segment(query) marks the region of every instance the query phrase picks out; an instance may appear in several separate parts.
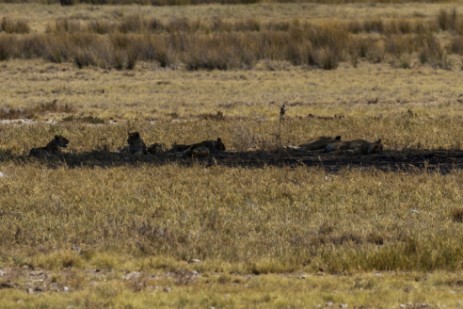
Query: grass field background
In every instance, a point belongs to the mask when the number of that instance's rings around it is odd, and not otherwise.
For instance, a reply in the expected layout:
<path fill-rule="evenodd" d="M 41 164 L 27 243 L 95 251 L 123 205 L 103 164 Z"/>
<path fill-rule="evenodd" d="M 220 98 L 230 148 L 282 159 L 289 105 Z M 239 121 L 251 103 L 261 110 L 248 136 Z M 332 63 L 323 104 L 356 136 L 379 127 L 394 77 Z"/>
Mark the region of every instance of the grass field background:
<path fill-rule="evenodd" d="M 386 150 L 461 149 L 463 103 L 461 55 L 451 43 L 461 39 L 461 3 L 356 3 L 331 5 L 308 3 L 264 3 L 245 5 L 152 6 L 76 5 L 62 8 L 56 4 L 0 4 L 0 55 L 5 56 L 0 63 L 0 307 L 89 307 L 299 308 L 303 307 L 378 308 L 455 308 L 462 307 L 462 170 L 455 169 L 443 175 L 424 168 L 398 171 L 346 167 L 334 173 L 319 167 L 228 167 L 223 165 L 129 160 L 103 166 L 71 165 L 58 159 L 47 162 L 26 157 L 31 148 L 45 145 L 55 134 L 62 134 L 71 141 L 65 152 L 78 154 L 93 151 L 117 151 L 126 145 L 127 131 L 139 131 L 147 143 L 190 143 L 221 137 L 230 152 L 257 150 L 273 151 L 281 146 L 298 145 L 320 135 L 342 135 L 343 139 L 382 139 Z M 25 42 L 69 42 L 86 36 L 100 40 L 170 36 L 177 32 L 208 37 L 227 33 L 252 36 L 269 35 L 269 26 L 292 27 L 298 23 L 316 25 L 319 33 L 347 33 L 350 45 L 356 37 L 373 41 L 381 53 L 382 43 L 429 35 L 434 39 L 406 41 L 411 51 L 398 54 L 387 52 L 377 61 L 366 55 L 354 59 L 345 45 L 336 66 L 328 69 L 316 64 L 298 63 L 280 56 L 256 58 L 251 67 L 223 67 L 219 69 L 191 68 L 184 61 L 192 52 L 186 48 L 182 60 L 165 65 L 156 58 L 148 61 L 137 58 L 132 67 L 123 56 L 121 68 L 113 57 L 108 66 L 76 61 L 74 45 L 61 45 L 55 50 L 69 53 L 60 60 L 18 52 Z M 158 20 L 159 30 L 146 29 L 144 21 Z M 106 27 L 102 34 L 87 26 L 96 21 Z M 284 122 L 278 118 L 281 105 L 288 106 Z M 136 26 L 134 31 L 122 31 L 122 24 Z M 417 24 L 425 25 L 425 29 L 412 28 Z M 57 41 L 42 41 L 48 36 Z"/>

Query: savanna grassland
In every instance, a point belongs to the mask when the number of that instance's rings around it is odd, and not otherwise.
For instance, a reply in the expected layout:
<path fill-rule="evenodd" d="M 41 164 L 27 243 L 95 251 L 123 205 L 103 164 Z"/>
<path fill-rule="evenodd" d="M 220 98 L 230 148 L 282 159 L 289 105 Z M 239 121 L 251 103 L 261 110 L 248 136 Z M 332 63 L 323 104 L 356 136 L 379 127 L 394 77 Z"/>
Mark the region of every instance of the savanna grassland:
<path fill-rule="evenodd" d="M 418 3 L 408 2 L 294 3 L 214 4 L 168 6 L 79 4 L 64 6 L 38 2 L 0 4 L 0 308 L 98 308 L 102 307 L 147 308 L 454 308 L 463 307 L 463 174 L 461 162 L 463 107 L 463 60 L 463 4 L 459 2 Z M 356 165 L 342 164 L 334 171 L 327 169 L 321 156 L 318 164 L 283 164 L 287 149 L 321 135 L 340 135 L 345 139 L 382 139 L 386 153 L 403 156 L 412 151 L 435 156 L 444 153 L 445 171 L 425 160 L 416 164 L 376 168 L 367 155 L 359 157 Z M 161 160 L 155 156 L 131 157 L 117 153 L 127 142 L 127 131 L 139 131 L 147 144 L 191 143 L 221 137 L 229 154 L 271 156 L 262 163 L 231 164 L 222 160 Z M 71 140 L 63 155 L 41 160 L 27 157 L 30 148 L 44 145 L 57 133 Z M 287 109 L 283 118 L 279 112 L 283 103 Z"/>

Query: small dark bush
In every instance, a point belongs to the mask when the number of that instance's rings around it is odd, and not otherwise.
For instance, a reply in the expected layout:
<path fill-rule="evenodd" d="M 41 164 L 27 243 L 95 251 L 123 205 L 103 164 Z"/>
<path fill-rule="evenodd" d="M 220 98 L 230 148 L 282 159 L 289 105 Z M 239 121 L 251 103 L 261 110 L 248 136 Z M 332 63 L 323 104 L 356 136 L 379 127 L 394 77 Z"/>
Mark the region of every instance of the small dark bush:
<path fill-rule="evenodd" d="M 451 208 L 451 213 L 452 221 L 455 222 L 459 223 L 463 223 L 463 208 L 453 208 L 452 210 Z"/>

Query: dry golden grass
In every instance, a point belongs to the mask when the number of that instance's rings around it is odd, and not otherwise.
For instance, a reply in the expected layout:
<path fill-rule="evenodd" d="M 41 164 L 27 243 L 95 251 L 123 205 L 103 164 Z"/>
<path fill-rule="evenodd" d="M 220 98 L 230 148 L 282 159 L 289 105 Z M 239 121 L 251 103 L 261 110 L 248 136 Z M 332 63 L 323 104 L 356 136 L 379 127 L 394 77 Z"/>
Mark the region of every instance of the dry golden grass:
<path fill-rule="evenodd" d="M 430 20 L 435 18 L 441 9 L 447 9 L 456 8 L 457 11 L 461 11 L 462 2 L 436 3 L 422 3 L 407 2 L 399 4 L 391 3 L 372 4 L 368 3 L 356 3 L 333 5 L 309 3 L 263 3 L 251 5 L 237 5 L 231 6 L 215 4 L 194 6 L 166 6 L 162 7 L 152 6 L 120 6 L 110 5 L 106 6 L 80 5 L 69 7 L 62 7 L 58 4 L 44 5 L 35 3 L 17 4 L 0 3 L 0 10 L 3 16 L 8 16 L 14 19 L 26 19 L 30 24 L 31 30 L 37 32 L 44 32 L 47 26 L 58 18 L 89 19 L 93 18 L 100 21 L 119 21 L 129 16 L 138 16 L 150 18 L 156 18 L 163 22 L 169 21 L 175 18 L 183 18 L 206 21 L 216 18 L 227 21 L 255 19 L 262 22 L 277 21 L 291 21 L 295 19 L 306 21 L 320 20 L 334 18 L 350 22 L 357 19 L 398 18 Z M 24 12 L 33 12 L 33 14 L 27 14 Z"/>
<path fill-rule="evenodd" d="M 109 168 L 48 168 L 39 164 L 2 163 L 0 169 L 3 173 L 0 202 L 2 215 L 0 263 L 2 287 L 14 290 L 3 294 L 1 305 L 7 307 L 20 299 L 20 306 L 44 304 L 51 306 L 74 305 L 80 307 L 132 305 L 138 307 L 148 304 L 169 307 L 175 305 L 196 307 L 199 303 L 227 307 L 245 306 L 250 303 L 262 306 L 311 306 L 333 302 L 337 304 L 395 307 L 400 304 L 421 303 L 458 307 L 459 273 L 447 273 L 461 270 L 461 222 L 454 221 L 454 209 L 460 205 L 462 180 L 460 171 L 447 175 L 436 174 L 347 170 L 334 174 L 311 168 L 271 168 L 257 169 L 195 166 L 188 168 L 180 166 L 125 166 Z M 372 271 L 409 271 L 406 275 Z M 32 298 L 24 293 L 29 289 L 37 296 Z M 385 298 L 371 297 L 380 292 Z M 150 300 L 152 293 L 160 296 Z"/>
<path fill-rule="evenodd" d="M 84 275 L 92 284 L 92 288 L 76 291 L 69 288 L 71 292 L 42 295 L 28 295 L 24 292 L 7 290 L 0 291 L 2 299 L 1 308 L 28 308 L 32 306 L 49 307 L 62 307 L 71 306 L 79 308 L 112 307 L 124 307 L 138 308 L 153 307 L 160 308 L 191 307 L 242 308 L 251 306 L 257 308 L 285 308 L 318 307 L 325 308 L 346 306 L 350 307 L 383 308 L 398 308 L 401 304 L 403 308 L 434 308 L 443 307 L 457 308 L 462 305 L 459 295 L 462 291 L 460 273 L 451 274 L 441 273 L 425 275 L 417 273 L 397 273 L 367 274 L 347 276 L 273 275 L 251 276 L 242 277 L 232 274 L 210 274 L 194 277 L 190 283 L 179 282 L 177 275 L 162 275 L 158 273 L 118 273 L 116 277 L 128 279 L 114 278 L 115 274 L 102 273 L 98 274 L 90 272 Z M 67 277 L 57 277 L 57 286 L 69 283 Z M 142 277 L 141 292 L 136 280 L 137 276 Z M 182 273 L 189 274 L 188 270 Z"/>
<path fill-rule="evenodd" d="M 445 54 L 449 70 L 435 69 L 429 61 L 415 66 L 415 59 L 432 59 L 443 50 L 433 49 L 433 38 L 422 37 L 429 49 L 408 59 L 405 52 L 397 63 L 386 60 L 373 64 L 386 47 L 376 41 L 375 52 L 351 62 L 341 62 L 334 72 L 295 66 L 286 61 L 260 60 L 252 70 L 209 71 L 162 68 L 157 63 L 138 61 L 132 70 L 104 69 L 92 66 L 79 69 L 72 63 L 51 63 L 44 60 L 7 60 L 0 63 L 0 307 L 152 307 L 231 308 L 242 307 L 283 308 L 355 306 L 393 308 L 461 307 L 462 277 L 462 171 L 457 168 L 444 175 L 423 169 L 384 172 L 373 168 L 343 168 L 335 174 L 316 167 L 232 167 L 194 163 L 122 159 L 100 167 L 75 161 L 94 149 L 103 154 L 116 151 L 126 145 L 127 131 L 140 131 L 146 143 L 190 143 L 221 137 L 230 151 L 271 150 L 282 145 L 297 145 L 320 135 L 342 135 L 343 139 L 383 139 L 386 149 L 461 149 L 462 121 L 461 58 Z M 452 21 L 452 6 L 458 10 L 462 4 L 365 4 L 331 5 L 266 3 L 248 6 L 207 5 L 182 7 L 94 6 L 80 5 L 64 8 L 56 5 L 20 4 L 0 4 L 0 13 L 15 20 L 24 19 L 23 9 L 35 12 L 27 17 L 31 35 L 40 35 L 59 18 L 123 22 L 132 16 L 156 18 L 166 26 L 175 18 L 187 17 L 191 22 L 204 16 L 205 24 L 215 18 L 248 28 L 253 20 L 262 23 L 292 22 L 294 18 L 321 24 L 339 15 L 340 22 L 370 36 L 395 35 L 397 53 L 404 46 L 412 23 L 441 21 L 438 40 L 451 43 L 456 26 Z M 57 133 L 72 141 L 65 151 L 74 162 L 48 162 L 26 158 L 30 148 L 45 145 Z M 287 107 L 284 121 L 279 121 L 281 104 Z M 373 23 L 379 17 L 385 19 L 383 24 Z M 363 17 L 361 25 L 352 22 Z M 381 27 L 382 34 L 372 33 Z M 457 40 L 452 48 L 460 49 Z"/>
<path fill-rule="evenodd" d="M 461 110 L 461 89 L 457 81 L 461 74 L 460 70 L 435 70 L 426 66 L 410 70 L 398 70 L 386 65 L 375 65 L 360 63 L 358 67 L 342 66 L 335 71 L 310 70 L 294 68 L 275 62 L 261 63 L 258 69 L 242 71 L 210 71 L 188 72 L 158 68 L 143 63 L 133 71 L 125 72 L 88 68 L 77 70 L 70 64 L 51 64 L 40 61 L 15 61 L 1 62 L 0 91 L 4 96 L 1 106 L 12 109 L 31 108 L 50 103 L 56 99 L 58 106 L 72 108 L 77 116 L 92 116 L 107 120 L 112 119 L 124 122 L 129 119 L 133 123 L 139 121 L 175 120 L 181 123 L 189 119 L 222 112 L 239 124 L 239 118 L 264 121 L 278 118 L 279 108 L 286 101 L 288 106 L 287 116 L 291 118 L 305 117 L 309 114 L 324 116 L 342 115 L 346 117 L 376 117 L 380 119 L 369 119 L 372 123 L 390 115 L 408 115 L 409 108 L 418 116 L 438 120 L 440 116 L 458 117 Z M 70 115 L 65 113 L 39 114 L 35 116 L 39 120 L 58 120 Z M 309 137 L 318 133 L 306 132 Z M 317 122 L 309 118 L 308 123 Z"/>
<path fill-rule="evenodd" d="M 254 169 L 221 167 L 205 168 L 199 165 L 188 168 L 174 165 L 154 166 L 149 164 L 108 168 L 71 168 L 59 167 L 54 170 L 29 161 L 27 164 L 2 164 L 1 169 L 5 176 L 1 179 L 3 193 L 0 198 L 3 224 L 1 234 L 2 258 L 5 263 L 18 266 L 27 265 L 46 269 L 93 264 L 92 254 L 104 252 L 116 255 L 125 255 L 134 257 L 165 256 L 178 261 L 210 260 L 213 270 L 215 260 L 228 264 L 231 272 L 260 274 L 300 271 L 315 272 L 321 269 L 330 273 L 383 270 L 459 270 L 461 266 L 461 222 L 453 220 L 453 209 L 458 206 L 461 199 L 461 171 L 445 175 L 437 174 L 346 170 L 336 174 L 308 168 L 276 168 Z M 81 250 L 81 254 L 45 257 L 59 250 L 70 250 L 77 245 Z"/>
<path fill-rule="evenodd" d="M 426 13 L 416 11 L 412 14 L 383 15 L 367 13 L 367 17 L 359 15 L 349 19 L 339 18 L 327 9 L 328 13 L 318 12 L 299 18 L 295 16 L 290 19 L 278 14 L 271 14 L 272 20 L 265 11 L 266 4 L 260 4 L 250 9 L 255 15 L 230 15 L 225 11 L 198 11 L 205 15 L 197 16 L 194 8 L 186 7 L 183 15 L 166 10 L 167 18 L 149 10 L 130 15 L 120 12 L 91 7 L 89 12 L 76 13 L 70 9 L 63 12 L 52 6 L 48 13 L 55 13 L 40 25 L 35 24 L 35 19 L 28 19 L 32 26 L 22 24 L 25 17 L 18 16 L 18 22 L 8 16 L 4 34 L 0 35 L 0 59 L 21 58 L 29 59 L 40 58 L 56 63 L 72 62 L 79 68 L 87 66 L 132 70 L 139 61 L 155 62 L 163 67 L 185 68 L 189 70 L 212 69 L 228 70 L 233 69 L 254 68 L 258 61 L 267 60 L 287 61 L 294 65 L 311 66 L 330 70 L 338 67 L 339 63 L 350 61 L 355 68 L 359 59 L 375 63 L 386 62 L 396 67 L 410 68 L 420 64 L 428 64 L 434 67 L 447 69 L 460 65 L 450 58 L 449 54 L 461 55 L 461 36 L 463 25 L 457 12 L 458 4 L 451 8 L 441 6 L 437 12 L 435 7 L 427 8 Z M 307 4 L 284 4 L 281 8 L 284 12 L 296 9 L 306 10 Z M 354 9 L 359 14 L 366 5 L 340 5 L 342 12 L 348 14 L 348 9 Z M 30 27 L 33 33 L 27 35 L 15 34 L 29 32 Z M 408 13 L 406 5 L 401 4 L 403 11 Z M 390 4 L 383 9 L 393 11 Z"/>

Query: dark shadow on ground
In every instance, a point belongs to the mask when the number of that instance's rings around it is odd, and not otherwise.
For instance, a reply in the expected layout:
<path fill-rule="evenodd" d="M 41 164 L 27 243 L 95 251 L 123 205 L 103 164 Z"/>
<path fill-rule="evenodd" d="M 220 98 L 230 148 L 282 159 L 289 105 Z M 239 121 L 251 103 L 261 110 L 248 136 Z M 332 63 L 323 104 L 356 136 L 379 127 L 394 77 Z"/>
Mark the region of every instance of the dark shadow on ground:
<path fill-rule="evenodd" d="M 215 166 L 260 168 L 265 166 L 288 167 L 305 166 L 322 168 L 330 172 L 335 172 L 345 168 L 374 168 L 385 171 L 400 171 L 411 172 L 423 170 L 434 171 L 442 173 L 448 173 L 453 170 L 463 169 L 463 150 L 426 150 L 410 149 L 398 151 L 394 150 L 387 150 L 380 154 L 361 155 L 343 154 L 317 153 L 291 149 L 279 149 L 271 151 L 223 152 L 213 154 L 207 159 L 182 158 L 175 154 L 136 155 L 130 156 L 108 151 L 97 151 L 74 153 L 67 153 L 57 156 L 42 158 L 30 158 L 26 156 L 17 156 L 8 151 L 0 151 L 0 161 L 6 162 L 11 161 L 22 163 L 29 163 L 34 162 L 46 165 L 51 168 L 66 166 L 71 168 L 88 167 L 96 167 L 107 168 L 119 166 L 158 165 L 175 164 L 185 166 L 200 164 L 206 166 Z"/>

